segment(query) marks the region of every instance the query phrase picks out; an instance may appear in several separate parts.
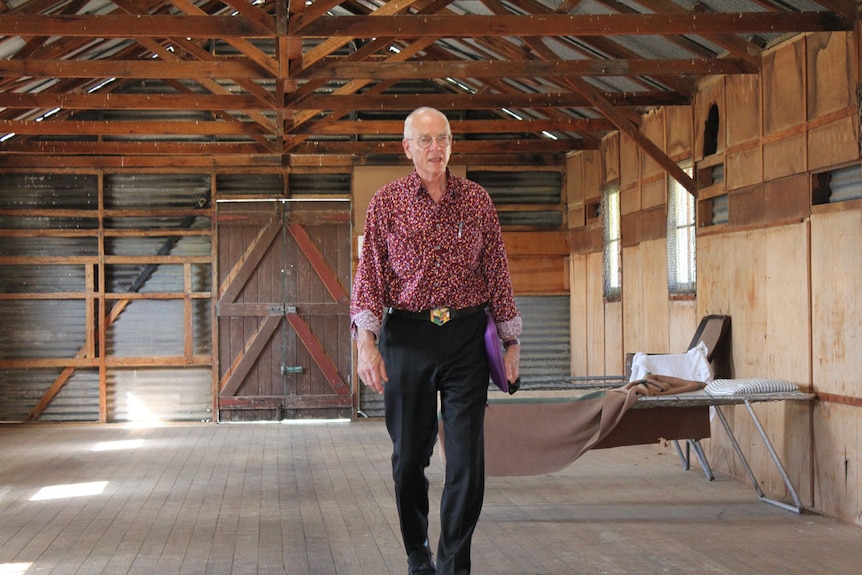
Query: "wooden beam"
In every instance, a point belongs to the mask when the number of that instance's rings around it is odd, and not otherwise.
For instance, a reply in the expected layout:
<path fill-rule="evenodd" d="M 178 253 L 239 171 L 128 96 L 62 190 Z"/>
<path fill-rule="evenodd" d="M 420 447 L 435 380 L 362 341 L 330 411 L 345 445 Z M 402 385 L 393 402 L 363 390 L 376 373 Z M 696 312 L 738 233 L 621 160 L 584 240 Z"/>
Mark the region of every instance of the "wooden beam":
<path fill-rule="evenodd" d="M 132 78 L 155 79 L 184 79 L 207 78 L 213 79 L 236 78 L 260 79 L 273 77 L 271 73 L 262 69 L 249 60 L 215 60 L 211 61 L 157 60 L 70 60 L 66 59 L 48 60 L 39 60 L 31 59 L 21 60 L 0 59 L 0 75 L 7 76 L 53 77 L 60 78 Z"/>
<path fill-rule="evenodd" d="M 250 38 L 271 37 L 272 34 L 262 32 L 257 25 L 240 16 L 135 15 L 110 13 L 105 15 L 36 15 L 8 14 L 0 17 L 0 36 L 48 36 L 106 38 L 161 38 L 169 36 L 222 39 L 227 38 Z"/>
<path fill-rule="evenodd" d="M 715 74 L 744 74 L 757 72 L 757 68 L 742 59 L 726 58 L 722 59 L 636 59 L 532 60 L 490 60 L 482 61 L 466 60 L 386 62 L 352 62 L 330 61 L 297 71 L 292 76 L 303 79 L 330 78 L 349 79 L 421 79 L 455 77 L 460 78 L 528 78 L 556 76 L 624 76 L 637 75 L 660 76 L 701 76 Z"/>
<path fill-rule="evenodd" d="M 558 120 L 519 120 L 511 119 L 489 120 L 449 120 L 450 127 L 456 139 L 463 134 L 520 133 L 536 133 L 544 131 L 598 131 L 602 132 L 615 130 L 613 123 L 606 119 L 567 118 Z M 403 133 L 403 121 L 399 120 L 384 121 L 362 120 L 363 121 L 310 122 L 303 125 L 296 133 L 323 135 L 389 135 L 400 138 Z"/>
<path fill-rule="evenodd" d="M 397 15 L 384 18 L 365 16 L 323 16 L 309 23 L 299 30 L 291 23 L 290 31 L 306 37 L 401 38 L 464 38 L 482 36 L 535 36 L 539 30 L 543 36 L 612 36 L 694 34 L 797 33 L 815 31 L 851 31 L 854 26 L 854 20 L 829 12 L 756 12 L 740 13 L 682 14 L 614 14 L 570 15 L 566 14 L 526 15 Z"/>
<path fill-rule="evenodd" d="M 70 135 L 74 136 L 95 135 L 173 135 L 204 136 L 227 135 L 257 135 L 265 133 L 261 126 L 248 122 L 202 121 L 35 121 L 0 120 L 0 133 L 10 133 L 32 135 Z"/>
<path fill-rule="evenodd" d="M 82 94 L 76 93 L 38 92 L 40 93 L 0 93 L 0 108 L 25 109 L 35 108 L 46 109 L 61 108 L 69 110 L 201 110 L 205 111 L 222 110 L 275 110 L 273 105 L 262 101 L 255 96 L 240 94 L 197 94 L 193 93 L 175 94 L 119 94 L 107 92 Z"/>
<path fill-rule="evenodd" d="M 597 149 L 592 143 L 582 139 L 553 140 L 536 138 L 532 139 L 470 140 L 455 140 L 452 145 L 452 153 L 473 154 L 547 153 L 564 153 L 587 149 Z M 300 155 L 338 155 L 345 154 L 368 155 L 386 154 L 393 155 L 404 155 L 400 139 L 396 141 L 365 141 L 353 142 L 307 141 L 294 148 L 293 152 Z"/>
<path fill-rule="evenodd" d="M 421 106 L 429 106 L 442 110 L 456 110 L 518 108 L 530 109 L 592 107 L 588 100 L 578 93 L 560 92 L 556 93 L 490 93 L 468 94 L 462 93 L 440 94 L 361 94 L 331 95 L 313 94 L 296 98 L 289 96 L 283 105 L 288 108 L 300 110 L 387 110 L 410 111 Z M 645 91 L 641 92 L 602 92 L 605 100 L 617 107 L 687 106 L 691 104 L 691 97 L 674 92 Z"/>

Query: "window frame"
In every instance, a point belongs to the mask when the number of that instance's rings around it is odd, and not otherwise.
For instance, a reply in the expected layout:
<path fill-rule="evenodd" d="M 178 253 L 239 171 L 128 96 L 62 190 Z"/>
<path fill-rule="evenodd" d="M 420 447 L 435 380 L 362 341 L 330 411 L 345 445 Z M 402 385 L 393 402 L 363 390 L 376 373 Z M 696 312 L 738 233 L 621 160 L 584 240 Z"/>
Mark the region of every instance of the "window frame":
<path fill-rule="evenodd" d="M 668 294 L 672 297 L 695 297 L 697 292 L 697 276 L 696 253 L 697 243 L 696 222 L 697 206 L 695 197 L 673 177 L 667 175 L 667 225 L 666 229 Z M 689 159 L 678 164 L 681 169 L 691 176 L 693 172 L 693 163 Z"/>
<path fill-rule="evenodd" d="M 612 302 L 620 301 L 622 296 L 622 266 L 621 233 L 620 188 L 618 183 L 613 183 L 602 189 L 601 209 L 603 236 L 603 293 L 605 301 Z"/>

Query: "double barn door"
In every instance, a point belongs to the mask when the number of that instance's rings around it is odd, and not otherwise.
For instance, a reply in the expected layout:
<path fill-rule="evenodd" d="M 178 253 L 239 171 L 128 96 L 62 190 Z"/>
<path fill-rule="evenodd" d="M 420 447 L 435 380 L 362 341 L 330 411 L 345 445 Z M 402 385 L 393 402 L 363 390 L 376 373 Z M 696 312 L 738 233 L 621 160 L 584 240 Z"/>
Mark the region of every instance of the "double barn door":
<path fill-rule="evenodd" d="M 245 201 L 241 202 L 220 202 L 217 209 L 218 279 L 217 323 L 218 327 L 218 399 L 219 421 L 249 421 L 317 418 L 351 418 L 354 412 L 351 379 L 351 346 L 348 309 L 351 267 L 350 204 L 346 201 Z"/>

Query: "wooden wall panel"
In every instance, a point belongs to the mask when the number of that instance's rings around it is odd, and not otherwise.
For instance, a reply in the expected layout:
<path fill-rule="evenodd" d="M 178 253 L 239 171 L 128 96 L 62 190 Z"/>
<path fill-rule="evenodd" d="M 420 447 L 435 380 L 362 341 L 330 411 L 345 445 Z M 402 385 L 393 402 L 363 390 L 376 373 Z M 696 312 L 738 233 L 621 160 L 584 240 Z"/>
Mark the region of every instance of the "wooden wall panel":
<path fill-rule="evenodd" d="M 729 193 L 728 200 L 729 223 L 735 226 L 751 226 L 765 221 L 765 206 L 764 202 L 765 194 L 764 189 L 762 185 L 742 189 Z"/>
<path fill-rule="evenodd" d="M 692 158 L 693 136 L 692 130 L 693 110 L 692 106 L 674 106 L 666 109 L 666 126 L 665 139 L 667 148 L 666 152 L 669 157 L 676 161 Z"/>
<path fill-rule="evenodd" d="M 603 289 L 603 257 L 601 251 L 586 255 L 586 275 L 584 279 L 586 283 L 587 303 L 587 312 L 586 323 L 588 327 L 587 355 L 588 375 L 605 375 L 605 319 Z"/>
<path fill-rule="evenodd" d="M 567 210 L 567 226 L 569 229 L 582 228 L 586 225 L 586 210 L 584 204 L 579 206 L 576 206 Z"/>
<path fill-rule="evenodd" d="M 728 153 L 725 157 L 725 176 L 726 188 L 728 191 L 740 188 L 756 185 L 763 181 L 763 151 L 759 144 L 752 147 L 740 149 L 733 153 Z"/>
<path fill-rule="evenodd" d="M 814 509 L 823 514 L 851 523 L 862 526 L 862 490 L 858 489 L 862 482 L 862 468 L 859 464 L 862 459 L 862 419 L 859 415 L 859 407 L 825 403 L 815 404 L 813 421 L 815 482 L 814 487 Z"/>
<path fill-rule="evenodd" d="M 813 383 L 817 391 L 862 399 L 862 346 L 862 306 L 860 302 L 860 288 L 862 280 L 862 209 L 857 204 L 856 209 L 811 215 L 811 268 L 813 365 Z"/>
<path fill-rule="evenodd" d="M 662 151 L 666 151 L 665 132 L 665 114 L 664 109 L 655 109 L 643 116 L 641 128 L 641 132 L 661 149 Z M 664 169 L 649 155 L 645 153 L 641 153 L 641 178 L 648 180 L 660 176 L 664 173 Z"/>
<path fill-rule="evenodd" d="M 808 131 L 808 166 L 810 170 L 814 170 L 837 165 L 859 159 L 859 125 L 857 116 L 853 114 L 844 117 L 834 122 L 812 128 Z"/>
<path fill-rule="evenodd" d="M 620 150 L 619 154 L 620 164 L 620 190 L 626 190 L 640 186 L 640 159 L 642 152 L 639 146 L 630 137 L 625 134 L 620 134 Z"/>
<path fill-rule="evenodd" d="M 732 149 L 745 143 L 758 141 L 761 135 L 761 128 L 762 122 L 761 113 L 760 76 L 754 74 L 728 76 L 726 80 L 726 89 L 727 109 L 725 121 L 727 142 L 728 148 Z"/>
<path fill-rule="evenodd" d="M 641 191 L 641 209 L 649 209 L 666 205 L 667 190 L 667 180 L 664 176 L 643 185 Z"/>
<path fill-rule="evenodd" d="M 860 340 L 860 318 L 857 287 L 862 269 L 858 247 L 862 238 L 862 215 L 858 210 L 812 215 L 812 278 L 813 384 L 817 391 L 849 397 L 859 398 L 862 393 L 857 375 L 862 358 L 857 346 L 847 343 Z M 859 406 L 821 403 L 816 406 L 814 414 L 815 472 L 814 508 L 824 514 L 862 526 L 862 496 L 858 487 L 862 482 L 862 468 L 857 463 L 862 460 L 862 420 L 859 416 Z M 834 272 L 840 269 L 841 281 L 836 281 Z"/>
<path fill-rule="evenodd" d="M 647 351 L 644 332 L 645 326 L 646 303 L 642 280 L 644 263 L 642 255 L 641 243 L 633 247 L 624 247 L 622 251 L 622 263 L 623 267 L 622 280 L 622 315 L 625 328 L 623 334 L 623 352 Z"/>
<path fill-rule="evenodd" d="M 604 309 L 604 345 L 605 375 L 621 375 L 625 374 L 624 361 L 623 338 L 622 309 L 622 304 L 619 302 L 610 302 L 605 304 Z"/>
<path fill-rule="evenodd" d="M 807 97 L 809 119 L 819 118 L 855 105 L 855 90 L 859 75 L 858 62 L 852 34 L 844 32 L 808 34 L 806 38 L 808 82 Z"/>
<path fill-rule="evenodd" d="M 764 184 L 764 193 L 765 217 L 767 223 L 797 220 L 801 220 L 810 214 L 810 182 L 808 174 L 799 174 L 794 176 L 771 181 Z"/>
<path fill-rule="evenodd" d="M 568 295 L 568 275 L 565 259 L 561 256 L 552 257 L 533 255 L 531 256 L 509 256 L 509 266 L 514 291 L 516 295 Z"/>
<path fill-rule="evenodd" d="M 586 151 L 581 154 L 583 158 L 583 180 L 585 200 L 589 198 L 599 198 L 601 189 L 603 174 L 603 161 L 602 154 L 598 151 Z"/>
<path fill-rule="evenodd" d="M 701 237 L 698 241 L 698 316 L 714 313 L 725 313 L 732 317 L 732 357 L 735 377 L 761 377 L 787 379 L 808 390 L 810 384 L 809 337 L 806 329 L 799 328 L 809 324 L 808 299 L 808 227 L 806 223 Z M 756 406 L 757 413 L 785 463 L 789 474 L 797 487 L 810 485 L 810 468 L 807 462 L 809 427 L 807 414 L 794 407 L 779 404 Z M 783 497 L 783 484 L 778 473 L 769 465 L 766 452 L 755 438 L 759 437 L 743 408 L 726 410 L 738 437 L 753 438 L 740 443 L 766 492 Z M 716 425 L 710 444 L 710 459 L 726 462 L 730 471 L 738 477 L 746 477 L 731 455 L 730 446 L 724 433 Z"/>
<path fill-rule="evenodd" d="M 693 298 L 691 299 L 672 300 L 668 302 L 668 351 L 672 353 L 681 353 L 687 350 L 699 323 L 701 318 L 697 315 L 697 301 Z"/>
<path fill-rule="evenodd" d="M 503 237 L 508 256 L 527 256 L 531 255 L 546 256 L 567 256 L 569 252 L 566 246 L 566 231 L 503 231 Z"/>
<path fill-rule="evenodd" d="M 571 376 L 583 376 L 590 374 L 590 368 L 588 360 L 588 354 L 590 335 L 588 321 L 588 293 L 587 286 L 588 271 L 586 255 L 572 255 L 569 259 L 569 279 L 570 290 L 569 294 L 570 312 Z"/>
<path fill-rule="evenodd" d="M 785 44 L 763 55 L 763 96 L 764 136 L 769 136 L 803 124 L 806 120 L 805 107 L 805 77 L 806 63 L 804 53 L 804 42 L 800 39 Z"/>
<path fill-rule="evenodd" d="M 614 181 L 620 182 L 620 136 L 618 132 L 615 132 L 602 139 L 601 146 L 602 174 L 603 178 L 601 182 L 600 188 Z"/>
<path fill-rule="evenodd" d="M 624 217 L 629 214 L 636 214 L 641 208 L 641 190 L 639 186 L 637 186 L 620 190 L 620 214 Z"/>
<path fill-rule="evenodd" d="M 654 353 L 665 353 L 669 351 L 668 316 L 668 295 L 666 261 L 666 242 L 662 239 L 643 242 L 636 247 L 623 249 L 623 283 L 624 353 L 633 353 L 639 351 Z"/>
<path fill-rule="evenodd" d="M 515 293 L 519 295 L 565 295 L 569 292 L 567 262 L 569 253 L 566 241 L 566 231 L 520 232 L 504 231 L 503 236 L 506 247 Z"/>
<path fill-rule="evenodd" d="M 807 139 L 804 133 L 799 134 L 767 143 L 763 147 L 763 177 L 764 181 L 781 178 L 793 174 L 802 172 L 807 170 Z"/>
<path fill-rule="evenodd" d="M 574 207 L 583 205 L 586 197 L 584 186 L 584 154 L 577 153 L 568 156 L 566 160 L 566 197 L 569 209 Z"/>
<path fill-rule="evenodd" d="M 725 86 L 723 77 L 717 77 L 705 82 L 698 87 L 698 94 L 694 107 L 695 113 L 693 131 L 694 129 L 694 161 L 702 160 L 704 156 L 704 135 L 710 108 L 713 104 L 717 105 L 719 113 L 719 121 L 716 153 L 720 154 L 724 152 L 726 147 L 726 124 L 727 108 L 725 100 Z"/>
<path fill-rule="evenodd" d="M 736 377 L 772 377 L 788 379 L 804 386 L 809 386 L 808 333 L 798 327 L 808 325 L 808 229 L 805 223 L 715 235 L 698 237 L 698 316 L 714 313 L 723 313 L 733 316 L 733 354 Z"/>

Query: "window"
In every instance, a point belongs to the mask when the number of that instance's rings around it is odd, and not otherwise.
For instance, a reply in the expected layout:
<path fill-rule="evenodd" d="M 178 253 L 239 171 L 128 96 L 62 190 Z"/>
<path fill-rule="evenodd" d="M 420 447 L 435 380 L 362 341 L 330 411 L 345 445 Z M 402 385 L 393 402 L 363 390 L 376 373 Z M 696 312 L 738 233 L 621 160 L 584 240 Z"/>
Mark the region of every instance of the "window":
<path fill-rule="evenodd" d="M 667 237 L 668 286 L 670 295 L 696 294 L 696 254 L 695 199 L 679 182 L 668 176 Z M 692 172 L 691 164 L 680 166 L 689 176 Z"/>
<path fill-rule="evenodd" d="M 603 190 L 601 211 L 603 220 L 603 240 L 604 250 L 603 254 L 604 272 L 604 296 L 607 301 L 619 301 L 621 294 L 621 245 L 619 185 L 615 184 Z"/>
<path fill-rule="evenodd" d="M 853 200 L 862 199 L 862 172 L 858 163 L 850 166 L 816 174 L 812 178 L 812 205 L 818 205 Z"/>

